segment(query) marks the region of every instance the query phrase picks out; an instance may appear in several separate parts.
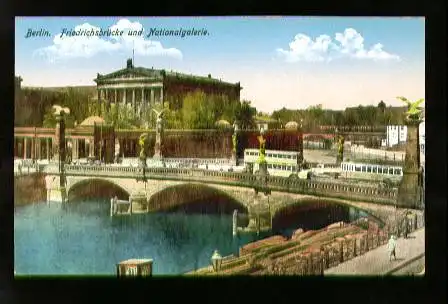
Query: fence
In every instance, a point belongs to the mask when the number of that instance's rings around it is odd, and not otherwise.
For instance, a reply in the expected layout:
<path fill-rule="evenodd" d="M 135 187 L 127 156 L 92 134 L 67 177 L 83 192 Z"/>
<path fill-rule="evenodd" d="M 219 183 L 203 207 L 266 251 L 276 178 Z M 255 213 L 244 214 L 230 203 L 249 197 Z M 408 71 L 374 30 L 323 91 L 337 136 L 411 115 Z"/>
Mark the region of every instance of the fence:
<path fill-rule="evenodd" d="M 337 183 L 337 184 L 330 181 L 315 181 L 296 179 L 274 176 L 261 177 L 249 173 L 212 171 L 199 169 L 165 168 L 149 168 L 125 167 L 94 166 L 72 165 L 66 165 L 66 174 L 86 176 L 93 175 L 97 177 L 134 178 L 143 177 L 144 173 L 148 178 L 159 179 L 182 180 L 205 182 L 216 181 L 214 183 L 247 187 L 267 188 L 274 191 L 285 191 L 293 193 L 316 195 L 325 195 L 331 197 L 347 197 L 351 199 L 368 200 L 380 203 L 394 204 L 397 196 L 397 189 L 380 189 L 375 186 L 371 186 Z"/>
<path fill-rule="evenodd" d="M 301 252 L 295 256 L 295 260 L 292 266 L 277 267 L 281 270 L 276 269 L 278 274 L 311 275 L 323 275 L 325 270 L 336 266 L 342 263 L 364 254 L 378 247 L 387 244 L 391 234 L 398 236 L 403 235 L 405 229 L 404 225 L 408 225 L 407 228 L 408 233 L 424 227 L 424 214 L 415 214 L 411 217 L 405 217 L 409 220 L 403 223 L 403 218 L 395 224 L 390 224 L 382 229 L 368 230 L 361 234 L 337 238 L 332 242 L 328 244 L 322 245 L 319 252 Z"/>

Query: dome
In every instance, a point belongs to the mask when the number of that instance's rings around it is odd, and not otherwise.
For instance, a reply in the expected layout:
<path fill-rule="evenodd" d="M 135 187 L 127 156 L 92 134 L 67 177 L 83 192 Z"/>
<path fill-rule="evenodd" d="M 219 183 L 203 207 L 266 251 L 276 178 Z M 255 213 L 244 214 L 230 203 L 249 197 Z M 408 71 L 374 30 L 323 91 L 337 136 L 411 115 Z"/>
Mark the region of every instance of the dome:
<path fill-rule="evenodd" d="M 98 116 L 91 116 L 87 118 L 86 119 L 78 125 L 83 126 L 94 126 L 94 124 L 104 124 L 105 122 L 106 121 L 102 118 Z"/>
<path fill-rule="evenodd" d="M 231 125 L 228 121 L 224 120 L 220 120 L 216 122 L 216 126 L 225 127 L 231 127 Z"/>
<path fill-rule="evenodd" d="M 291 121 L 289 122 L 285 125 L 286 130 L 287 129 L 297 129 L 299 125 L 298 124 L 298 123 L 294 121 Z"/>

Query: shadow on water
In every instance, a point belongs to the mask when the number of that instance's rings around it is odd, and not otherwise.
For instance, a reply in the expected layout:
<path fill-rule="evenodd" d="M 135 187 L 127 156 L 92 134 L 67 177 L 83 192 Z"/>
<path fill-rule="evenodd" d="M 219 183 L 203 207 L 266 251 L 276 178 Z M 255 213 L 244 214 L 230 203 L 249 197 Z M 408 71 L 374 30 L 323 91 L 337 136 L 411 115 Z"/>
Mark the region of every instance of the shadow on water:
<path fill-rule="evenodd" d="M 331 224 L 342 221 L 346 223 L 352 222 L 360 218 L 365 217 L 375 220 L 365 212 L 350 206 L 326 202 L 322 200 L 323 201 L 313 201 L 301 202 L 284 208 L 277 213 L 272 220 L 272 228 L 273 234 L 280 234 L 289 237 L 291 237 L 294 231 L 300 228 L 305 231 L 310 230 L 317 230 L 325 227 Z"/>

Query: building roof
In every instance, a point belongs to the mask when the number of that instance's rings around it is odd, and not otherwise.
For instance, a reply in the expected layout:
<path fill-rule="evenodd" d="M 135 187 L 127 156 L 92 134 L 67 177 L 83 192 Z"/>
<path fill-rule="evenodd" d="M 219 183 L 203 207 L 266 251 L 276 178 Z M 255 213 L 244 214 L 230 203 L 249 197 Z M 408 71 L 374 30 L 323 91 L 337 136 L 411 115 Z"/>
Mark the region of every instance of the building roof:
<path fill-rule="evenodd" d="M 297 129 L 299 125 L 298 124 L 298 123 L 294 121 L 289 121 L 291 122 L 286 123 L 285 128 L 288 129 Z"/>
<path fill-rule="evenodd" d="M 203 82 L 216 83 L 227 85 L 236 86 L 240 86 L 240 82 L 234 83 L 225 82 L 218 79 L 212 78 L 210 74 L 207 76 L 201 76 L 193 75 L 171 71 L 150 68 L 138 67 L 133 66 L 133 64 L 128 62 L 127 67 L 114 72 L 108 74 L 102 75 L 98 73 L 97 78 L 93 80 L 98 83 L 98 80 L 105 80 L 118 77 L 124 75 L 133 74 L 139 76 L 153 78 L 161 80 L 165 77 L 194 81 L 199 81 Z"/>
<path fill-rule="evenodd" d="M 218 120 L 216 123 L 217 126 L 224 126 L 222 127 L 227 126 L 231 126 L 231 125 L 228 121 L 224 120 Z"/>
<path fill-rule="evenodd" d="M 78 125 L 83 126 L 94 126 L 94 124 L 104 124 L 105 122 L 106 121 L 102 118 L 98 116 L 91 116 L 87 118 L 86 119 Z"/>

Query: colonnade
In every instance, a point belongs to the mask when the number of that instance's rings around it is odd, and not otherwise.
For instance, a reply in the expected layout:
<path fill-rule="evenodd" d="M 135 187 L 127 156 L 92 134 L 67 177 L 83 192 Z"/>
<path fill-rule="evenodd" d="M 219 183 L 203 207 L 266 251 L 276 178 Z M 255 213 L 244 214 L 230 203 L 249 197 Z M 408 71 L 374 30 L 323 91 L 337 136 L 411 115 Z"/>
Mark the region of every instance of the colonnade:
<path fill-rule="evenodd" d="M 53 137 L 32 137 L 23 136 L 14 138 L 14 158 L 42 160 L 44 159 L 51 160 L 56 153 L 55 149 L 57 148 L 56 143 Z M 81 158 L 90 157 L 94 157 L 94 150 L 93 137 L 89 138 L 66 138 L 67 149 L 70 145 L 72 148 L 67 150 L 73 160 Z"/>
<path fill-rule="evenodd" d="M 148 105 L 150 106 L 156 103 L 160 103 L 163 99 L 163 87 L 161 86 L 141 87 L 119 88 L 98 88 L 98 99 L 102 101 L 106 101 L 108 107 L 111 103 L 127 105 L 131 105 L 135 112 L 138 113 L 144 110 Z"/>

